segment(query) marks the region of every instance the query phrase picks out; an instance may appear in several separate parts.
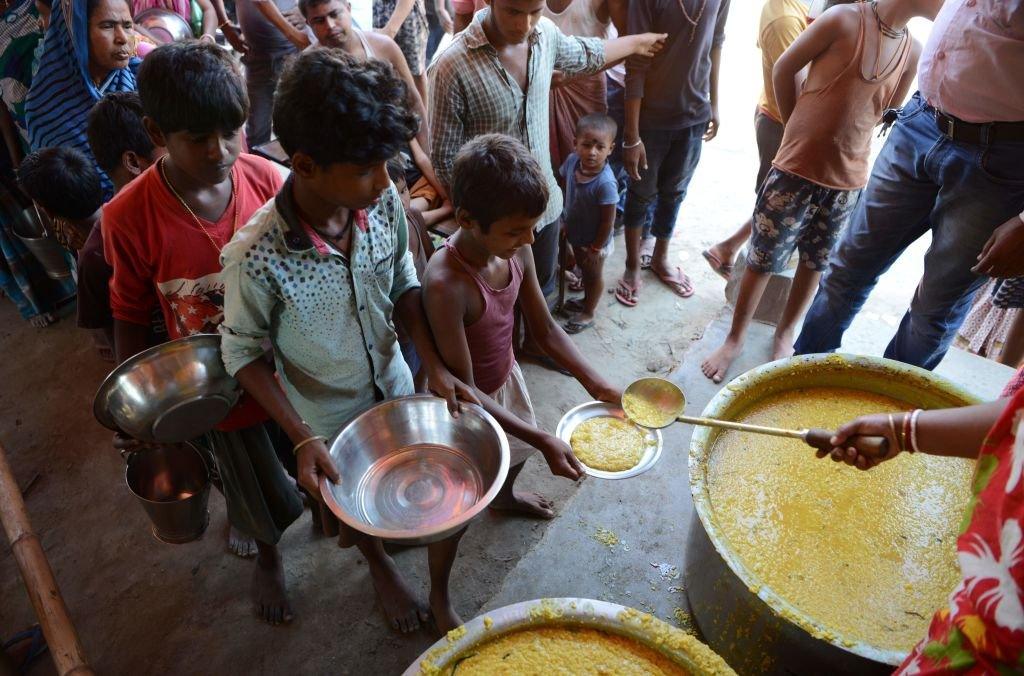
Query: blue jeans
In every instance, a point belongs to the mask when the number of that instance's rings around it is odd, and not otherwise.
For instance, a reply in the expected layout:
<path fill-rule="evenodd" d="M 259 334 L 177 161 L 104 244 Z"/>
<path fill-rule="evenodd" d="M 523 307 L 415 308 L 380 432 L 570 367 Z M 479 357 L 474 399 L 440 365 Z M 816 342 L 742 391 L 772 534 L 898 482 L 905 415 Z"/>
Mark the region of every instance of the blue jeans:
<path fill-rule="evenodd" d="M 706 124 L 702 123 L 679 130 L 641 130 L 640 134 L 644 144 L 648 167 L 646 171 L 641 168 L 641 180 L 629 182 L 624 215 L 624 223 L 627 228 L 644 227 L 649 207 L 654 204 L 652 232 L 657 239 L 671 239 L 679 208 L 685 196 L 688 185 L 699 161 Z"/>
<path fill-rule="evenodd" d="M 831 255 L 831 267 L 823 277 L 795 346 L 797 354 L 832 352 L 840 346 L 843 335 L 878 280 L 909 245 L 931 229 L 932 243 L 926 254 L 924 271 L 910 306 L 883 356 L 932 370 L 940 362 L 969 310 L 974 293 L 986 280 L 970 270 L 993 231 L 1020 211 L 1024 203 L 1024 143 L 997 141 L 986 146 L 956 142 L 942 134 L 919 92 L 903 109 L 872 169 L 871 177 L 846 230 Z"/>
<path fill-rule="evenodd" d="M 246 125 L 246 140 L 250 147 L 266 143 L 271 140 L 273 99 L 278 80 L 291 53 L 268 58 L 253 59 L 243 58 L 247 92 L 250 102 L 249 116 Z"/>

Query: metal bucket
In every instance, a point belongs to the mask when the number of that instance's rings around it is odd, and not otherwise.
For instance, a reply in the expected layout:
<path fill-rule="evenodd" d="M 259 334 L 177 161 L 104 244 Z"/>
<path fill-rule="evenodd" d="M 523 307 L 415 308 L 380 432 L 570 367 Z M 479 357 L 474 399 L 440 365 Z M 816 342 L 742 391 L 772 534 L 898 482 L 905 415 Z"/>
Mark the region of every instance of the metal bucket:
<path fill-rule="evenodd" d="M 687 542 L 685 578 L 687 593 L 696 623 L 709 646 L 717 652 L 740 674 L 857 674 L 888 673 L 907 656 L 863 643 L 844 641 L 793 606 L 756 578 L 733 552 L 715 521 L 707 479 L 707 464 L 720 430 L 698 426 L 692 436 L 688 461 L 691 491 L 695 508 Z M 885 395 L 925 409 L 963 406 L 977 403 L 976 398 L 929 371 L 882 358 L 845 355 L 809 355 L 772 362 L 741 375 L 719 391 L 703 411 L 704 416 L 731 420 L 739 418 L 751 405 L 778 392 L 805 387 L 824 386 L 848 387 Z"/>
<path fill-rule="evenodd" d="M 44 269 L 48 277 L 55 280 L 63 280 L 72 276 L 72 271 L 68 264 L 65 250 L 58 242 L 54 236 L 46 231 L 38 219 L 35 209 L 30 207 L 23 210 L 13 222 L 12 227 L 13 232 L 39 262 Z"/>
<path fill-rule="evenodd" d="M 147 446 L 129 456 L 126 471 L 126 484 L 142 505 L 151 521 L 153 535 L 163 542 L 177 544 L 193 541 L 202 536 L 209 522 L 208 502 L 210 489 L 209 471 L 200 451 L 190 444 Z"/>

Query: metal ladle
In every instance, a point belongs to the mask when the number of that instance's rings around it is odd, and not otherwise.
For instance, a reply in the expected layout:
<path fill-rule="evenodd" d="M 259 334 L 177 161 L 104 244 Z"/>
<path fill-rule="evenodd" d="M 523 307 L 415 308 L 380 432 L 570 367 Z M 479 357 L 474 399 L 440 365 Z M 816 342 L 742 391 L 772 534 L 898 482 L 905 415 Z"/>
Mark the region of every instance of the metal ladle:
<path fill-rule="evenodd" d="M 835 432 L 818 428 L 796 430 L 733 422 L 703 417 L 682 416 L 686 403 L 685 395 L 677 385 L 663 378 L 647 377 L 633 382 L 625 389 L 622 399 L 623 410 L 631 421 L 645 428 L 656 429 L 665 428 L 677 421 L 693 425 L 708 426 L 759 434 L 800 439 L 812 447 L 826 452 L 832 450 L 831 439 Z M 862 454 L 872 458 L 885 456 L 888 451 L 888 438 L 876 436 L 856 436 L 847 440 L 845 446 L 852 446 Z"/>

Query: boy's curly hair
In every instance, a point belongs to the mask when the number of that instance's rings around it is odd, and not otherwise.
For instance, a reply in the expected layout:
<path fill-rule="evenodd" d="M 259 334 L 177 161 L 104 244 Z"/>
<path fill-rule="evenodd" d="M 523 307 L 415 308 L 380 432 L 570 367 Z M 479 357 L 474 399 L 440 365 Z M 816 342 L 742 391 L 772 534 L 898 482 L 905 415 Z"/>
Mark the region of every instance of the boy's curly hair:
<path fill-rule="evenodd" d="M 366 165 L 391 159 L 414 137 L 419 128 L 419 118 L 407 105 L 407 87 L 388 63 L 373 59 L 358 61 L 340 50 L 320 47 L 304 52 L 287 65 L 278 83 L 273 112 L 273 125 L 279 141 L 290 157 L 298 152 L 308 155 L 320 167 L 336 163 Z"/>

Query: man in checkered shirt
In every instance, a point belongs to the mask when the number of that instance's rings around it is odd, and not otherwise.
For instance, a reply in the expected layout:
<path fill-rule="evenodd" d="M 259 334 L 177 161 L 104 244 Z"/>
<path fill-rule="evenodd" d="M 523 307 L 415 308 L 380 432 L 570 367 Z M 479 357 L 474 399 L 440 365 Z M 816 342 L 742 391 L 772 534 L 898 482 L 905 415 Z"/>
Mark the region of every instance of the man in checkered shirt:
<path fill-rule="evenodd" d="M 554 291 L 558 238 L 557 222 L 562 212 L 563 198 L 552 171 L 549 141 L 549 95 L 555 70 L 567 76 L 592 74 L 629 56 L 651 56 L 661 49 L 667 35 L 648 33 L 607 40 L 566 36 L 549 20 L 541 17 L 546 0 L 491 0 L 490 7 L 478 12 L 469 26 L 439 55 L 429 71 L 431 104 L 432 161 L 439 180 L 449 187 L 454 157 L 465 142 L 481 134 L 503 133 L 522 141 L 541 163 L 549 188 L 549 202 L 536 230 L 533 248 L 538 277 L 546 296 Z"/>

